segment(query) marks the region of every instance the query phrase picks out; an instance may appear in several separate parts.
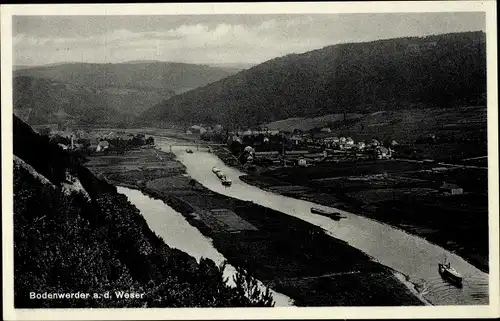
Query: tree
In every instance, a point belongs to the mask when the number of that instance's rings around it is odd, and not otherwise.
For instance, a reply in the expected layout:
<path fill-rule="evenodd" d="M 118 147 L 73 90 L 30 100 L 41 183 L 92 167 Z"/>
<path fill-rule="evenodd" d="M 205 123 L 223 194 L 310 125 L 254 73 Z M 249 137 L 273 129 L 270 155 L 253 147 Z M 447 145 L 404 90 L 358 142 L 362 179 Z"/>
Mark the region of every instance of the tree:
<path fill-rule="evenodd" d="M 237 292 L 241 295 L 245 296 L 249 299 L 252 306 L 273 307 L 275 303 L 268 287 L 266 287 L 264 293 L 261 289 L 258 282 L 249 272 L 244 269 L 240 267 L 236 267 L 236 275 L 232 277 L 235 283 Z"/>
<path fill-rule="evenodd" d="M 50 127 L 47 127 L 40 129 L 39 132 L 41 135 L 46 135 L 46 136 L 50 135 L 51 131 L 51 128 Z"/>

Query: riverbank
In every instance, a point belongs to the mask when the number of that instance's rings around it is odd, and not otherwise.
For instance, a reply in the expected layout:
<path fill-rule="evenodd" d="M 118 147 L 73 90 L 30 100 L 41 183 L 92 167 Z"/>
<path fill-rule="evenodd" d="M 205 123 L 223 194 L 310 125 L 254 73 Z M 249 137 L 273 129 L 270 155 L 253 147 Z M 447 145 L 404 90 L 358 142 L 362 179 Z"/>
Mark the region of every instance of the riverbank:
<path fill-rule="evenodd" d="M 177 162 L 173 154 L 152 149 L 144 149 L 106 158 L 92 157 L 87 165 L 91 170 L 104 176 L 112 183 L 140 190 L 147 195 L 161 200 L 184 216 L 190 224 L 198 228 L 200 232 L 213 240 L 214 247 L 227 258 L 230 264 L 246 268 L 258 279 L 271 288 L 292 298 L 297 306 L 384 306 L 423 305 L 422 301 L 394 276 L 392 271 L 346 243 L 327 235 L 322 229 L 304 221 L 253 203 L 232 198 L 213 192 L 199 184 L 191 184 L 191 179 L 185 175 L 183 165 Z M 163 162 L 178 163 L 174 170 Z M 140 169 L 130 169 L 131 163 L 139 163 Z"/>
<path fill-rule="evenodd" d="M 449 196 L 437 195 L 433 180 L 444 178 L 451 180 L 452 173 L 435 175 L 426 172 L 434 165 L 418 164 L 401 164 L 397 162 L 349 166 L 340 164 L 329 164 L 327 168 L 277 168 L 268 170 L 264 169 L 253 171 L 237 163 L 227 149 L 217 149 L 213 151 L 226 165 L 234 167 L 248 175 L 239 176 L 242 181 L 267 191 L 344 210 L 387 224 L 411 234 L 421 237 L 458 255 L 487 274 L 489 270 L 488 245 L 488 202 L 483 184 L 486 179 L 482 174 L 472 173 L 468 170 L 459 169 L 467 173 L 455 173 L 461 181 L 462 186 L 466 186 L 472 191 L 463 195 Z"/>

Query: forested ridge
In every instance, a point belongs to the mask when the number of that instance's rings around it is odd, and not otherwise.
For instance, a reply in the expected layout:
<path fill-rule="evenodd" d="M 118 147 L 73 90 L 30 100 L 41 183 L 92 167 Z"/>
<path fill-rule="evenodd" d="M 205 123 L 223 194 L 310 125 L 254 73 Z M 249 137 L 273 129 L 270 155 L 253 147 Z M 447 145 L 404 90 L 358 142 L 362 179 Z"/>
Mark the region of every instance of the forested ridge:
<path fill-rule="evenodd" d="M 309 117 L 335 113 L 364 113 L 382 110 L 395 110 L 419 108 L 438 108 L 486 104 L 486 57 L 485 32 L 466 32 L 423 37 L 409 37 L 361 43 L 339 44 L 300 54 L 293 54 L 273 59 L 223 79 L 169 99 L 144 112 L 139 119 L 140 124 L 160 124 L 164 122 L 198 123 L 202 122 L 244 126 L 259 124 L 292 117 Z"/>

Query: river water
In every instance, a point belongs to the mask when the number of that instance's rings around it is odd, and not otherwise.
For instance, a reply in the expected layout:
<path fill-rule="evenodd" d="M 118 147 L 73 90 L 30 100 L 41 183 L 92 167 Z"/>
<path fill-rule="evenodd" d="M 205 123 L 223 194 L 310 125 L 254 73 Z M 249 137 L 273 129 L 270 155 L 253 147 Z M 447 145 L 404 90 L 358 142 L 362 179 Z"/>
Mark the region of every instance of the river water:
<path fill-rule="evenodd" d="M 225 261 L 224 256 L 216 250 L 212 244 L 211 239 L 204 236 L 194 227 L 187 222 L 184 216 L 167 205 L 160 200 L 152 199 L 140 191 L 118 186 L 117 189 L 118 192 L 127 196 L 130 202 L 138 208 L 145 219 L 150 229 L 163 239 L 167 245 L 187 253 L 193 257 L 199 262 L 202 257 L 211 259 L 218 265 Z M 293 305 L 293 300 L 286 296 L 271 289 L 276 307 L 284 307 Z M 228 277 L 228 285 L 234 286 L 233 276 L 236 272 L 235 268 L 228 264 L 224 272 L 224 277 Z M 259 284 L 262 290 L 264 285 L 259 280 Z"/>
<path fill-rule="evenodd" d="M 347 242 L 352 246 L 371 256 L 374 260 L 407 276 L 409 280 L 426 300 L 434 305 L 487 305 L 489 301 L 489 275 L 481 271 L 455 254 L 450 252 L 419 237 L 408 234 L 403 231 L 367 218 L 329 207 L 268 192 L 239 180 L 239 176 L 245 174 L 236 169 L 226 166 L 218 157 L 204 149 L 193 149 L 193 154 L 186 153 L 186 147 L 178 146 L 173 146 L 172 151 L 185 166 L 189 175 L 210 190 L 231 197 L 255 203 L 301 219 L 324 229 L 327 234 Z M 441 278 L 436 265 L 445 258 L 463 275 L 464 279 L 462 288 L 458 288 Z M 314 207 L 341 212 L 346 218 L 338 222 L 310 212 L 310 207 Z M 224 174 L 233 181 L 232 186 L 227 188 L 221 185 L 220 180 L 211 172 L 214 166 L 222 170 Z M 170 151 L 170 145 L 173 139 L 159 137 L 154 139 L 160 148 L 166 152 Z"/>

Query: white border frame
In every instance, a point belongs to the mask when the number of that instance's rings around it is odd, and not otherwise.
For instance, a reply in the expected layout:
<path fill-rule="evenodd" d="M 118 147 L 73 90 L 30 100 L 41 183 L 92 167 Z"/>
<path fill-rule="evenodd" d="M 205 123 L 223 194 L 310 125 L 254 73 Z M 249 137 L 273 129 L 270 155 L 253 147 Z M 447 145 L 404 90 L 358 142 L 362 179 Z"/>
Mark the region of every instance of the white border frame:
<path fill-rule="evenodd" d="M 497 35 L 496 1 L 456 1 L 358 2 L 328 3 L 324 2 L 292 3 L 184 3 L 162 4 L 80 4 L 1 5 L 1 74 L 2 116 L 1 120 L 2 136 L 2 157 L 3 283 L 3 301 L 4 320 L 85 320 L 107 319 L 111 320 L 170 319 L 265 319 L 307 319 L 356 318 L 360 319 L 383 318 L 476 318 L 499 317 L 500 296 L 499 291 L 499 255 L 498 150 Z M 157 15 L 161 12 L 166 12 L 170 15 L 187 14 L 295 14 L 340 13 L 433 12 L 461 12 L 486 12 L 486 17 L 488 124 L 489 206 L 490 273 L 489 306 L 460 306 L 446 307 L 442 306 L 420 307 L 333 307 L 303 308 L 294 307 L 280 308 L 225 308 L 215 309 L 205 308 L 87 309 L 13 309 L 13 239 L 12 168 L 13 164 L 12 145 L 12 15 Z"/>

